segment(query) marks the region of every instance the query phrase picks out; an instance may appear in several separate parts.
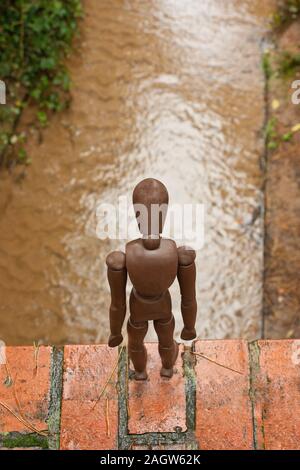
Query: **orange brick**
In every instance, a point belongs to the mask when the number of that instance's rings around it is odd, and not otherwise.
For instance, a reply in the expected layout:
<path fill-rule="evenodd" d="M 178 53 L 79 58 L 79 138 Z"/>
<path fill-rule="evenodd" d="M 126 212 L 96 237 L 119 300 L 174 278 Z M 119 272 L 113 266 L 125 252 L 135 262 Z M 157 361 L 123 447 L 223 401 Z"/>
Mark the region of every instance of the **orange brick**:
<path fill-rule="evenodd" d="M 157 343 L 147 343 L 148 361 L 147 367 L 148 375 L 148 381 L 141 381 L 129 380 L 129 432 L 133 434 L 141 434 L 149 432 L 173 432 L 177 430 L 186 431 L 186 426 L 185 380 L 183 374 L 182 356 L 183 350 L 181 346 L 175 368 L 174 376 L 170 379 L 160 378 L 161 361 L 158 352 L 158 347 Z"/>
<path fill-rule="evenodd" d="M 6 355 L 7 367 L 0 365 L 0 401 L 11 409 L 19 416 L 22 414 L 29 423 L 39 430 L 43 430 L 47 429 L 46 421 L 48 413 L 50 381 L 50 373 L 51 351 L 50 347 L 39 347 L 37 358 L 35 358 L 35 349 L 32 347 L 6 347 Z M 24 432 L 33 432 L 25 424 L 21 422 L 9 411 L 0 404 L 0 433 L 13 431 Z M 11 386 L 7 386 L 7 380 L 8 373 L 11 375 L 13 382 Z"/>
<path fill-rule="evenodd" d="M 156 450 L 160 451 L 167 450 L 189 450 L 186 444 L 174 444 L 176 445 L 170 444 L 165 444 L 161 445 L 157 445 L 153 446 L 141 445 L 143 446 L 136 445 L 132 446 L 131 450 Z"/>
<path fill-rule="evenodd" d="M 85 449 L 89 450 L 96 449 L 116 449 L 118 432 L 118 400 L 116 387 L 117 375 L 117 369 L 101 399 L 96 402 L 118 359 L 118 349 L 111 349 L 105 345 L 97 345 L 95 346 L 66 346 L 64 350 L 64 366 L 62 412 L 61 421 L 61 448 L 70 450 L 75 449 Z"/>
<path fill-rule="evenodd" d="M 237 340 L 209 341 L 196 341 L 195 346 L 195 352 L 202 354 L 210 359 L 241 373 L 238 373 L 223 367 L 196 355 L 197 362 L 196 367 L 197 382 L 196 399 L 196 437 L 201 449 L 231 450 L 240 449 L 253 449 L 253 438 L 251 404 L 249 397 L 249 380 L 248 349 L 246 341 Z"/>
<path fill-rule="evenodd" d="M 258 448 L 287 450 L 292 449 L 300 449 L 300 340 L 282 340 L 262 341 L 262 340 L 258 342 L 260 352 L 259 355 L 259 366 L 255 378 L 255 417 Z"/>

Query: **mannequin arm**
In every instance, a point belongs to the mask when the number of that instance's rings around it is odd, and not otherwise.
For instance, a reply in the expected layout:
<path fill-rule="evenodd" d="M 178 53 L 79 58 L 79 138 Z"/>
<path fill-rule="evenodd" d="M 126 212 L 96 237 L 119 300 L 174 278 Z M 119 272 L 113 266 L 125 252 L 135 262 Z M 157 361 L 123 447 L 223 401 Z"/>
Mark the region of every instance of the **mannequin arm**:
<path fill-rule="evenodd" d="M 106 259 L 107 268 L 107 275 L 111 292 L 111 302 L 109 314 L 110 322 L 110 330 L 111 332 L 108 343 L 109 347 L 116 347 L 123 341 L 122 332 L 122 328 L 126 312 L 126 289 L 127 275 L 125 254 L 120 251 L 111 252 Z"/>
<path fill-rule="evenodd" d="M 193 340 L 196 336 L 195 326 L 197 311 L 196 294 L 195 290 L 196 270 L 195 261 L 196 254 L 194 250 L 186 247 L 180 247 L 178 250 L 178 270 L 177 275 L 180 287 L 181 297 L 181 311 L 183 319 L 184 327 L 181 334 L 181 338 L 184 340 Z"/>

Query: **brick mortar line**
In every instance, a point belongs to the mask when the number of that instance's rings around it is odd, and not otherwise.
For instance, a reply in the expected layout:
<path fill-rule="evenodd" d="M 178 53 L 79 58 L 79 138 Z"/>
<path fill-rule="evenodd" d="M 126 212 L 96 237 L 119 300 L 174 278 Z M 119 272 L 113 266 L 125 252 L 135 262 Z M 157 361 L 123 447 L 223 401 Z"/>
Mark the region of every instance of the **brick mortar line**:
<path fill-rule="evenodd" d="M 196 375 L 195 370 L 196 360 L 196 356 L 192 354 L 195 349 L 195 342 L 193 342 L 191 348 L 185 346 L 183 356 L 183 366 L 185 381 L 186 410 L 186 423 L 187 427 L 186 436 L 186 444 L 192 446 L 192 448 L 198 449 L 199 447 L 197 442 L 195 438 L 196 420 L 196 415 L 197 411 L 196 404 Z"/>
<path fill-rule="evenodd" d="M 51 353 L 50 380 L 50 394 L 48 414 L 47 420 L 49 432 L 48 442 L 50 450 L 58 450 L 60 447 L 60 438 L 61 416 L 63 385 L 63 376 L 64 354 L 64 350 L 53 347 Z"/>
<path fill-rule="evenodd" d="M 259 448 L 258 442 L 257 425 L 255 414 L 256 395 L 255 380 L 260 369 L 260 348 L 257 340 L 252 342 L 248 342 L 249 360 L 249 396 L 251 404 L 252 421 L 253 443 L 253 448 L 257 451 Z"/>
<path fill-rule="evenodd" d="M 183 365 L 185 384 L 186 408 L 186 417 L 187 431 L 181 432 L 166 432 L 158 433 L 152 432 L 141 434 L 129 434 L 128 429 L 128 362 L 128 357 L 126 348 L 124 348 L 121 354 L 119 362 L 118 377 L 118 449 L 123 450 L 131 449 L 134 445 L 149 446 L 151 449 L 152 446 L 181 444 L 188 446 L 192 449 L 198 447 L 194 437 L 195 425 L 196 401 L 196 382 L 194 368 L 194 359 L 188 349 L 183 352 Z"/>
<path fill-rule="evenodd" d="M 126 383 L 127 365 L 127 351 L 125 347 L 121 353 L 119 348 L 120 357 L 119 361 L 118 370 L 118 380 L 117 384 L 118 398 L 118 446 L 117 444 L 118 449 L 123 450 L 128 448 L 128 443 L 126 438 L 128 429 L 128 417 L 127 402 L 128 388 Z"/>

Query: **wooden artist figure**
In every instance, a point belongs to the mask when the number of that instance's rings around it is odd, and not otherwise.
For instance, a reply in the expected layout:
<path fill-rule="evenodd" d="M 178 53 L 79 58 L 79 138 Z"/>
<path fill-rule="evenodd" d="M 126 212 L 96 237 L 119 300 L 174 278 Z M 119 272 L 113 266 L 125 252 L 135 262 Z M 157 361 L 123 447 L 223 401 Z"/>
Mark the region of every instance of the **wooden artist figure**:
<path fill-rule="evenodd" d="M 127 243 L 125 252 L 115 251 L 109 254 L 106 260 L 108 271 L 108 279 L 111 291 L 110 322 L 110 328 L 111 332 L 108 343 L 110 347 L 116 347 L 123 341 L 122 330 L 126 312 L 126 293 L 127 273 L 133 285 L 129 300 L 130 314 L 127 326 L 128 336 L 128 353 L 134 367 L 136 380 L 147 380 L 146 366 L 147 360 L 147 353 L 144 343 L 144 339 L 148 329 L 148 322 L 153 320 L 158 339 L 158 346 L 162 364 L 161 376 L 171 378 L 173 374 L 173 369 L 178 353 L 178 345 L 173 338 L 175 322 L 172 310 L 169 289 L 177 276 L 179 283 L 181 295 L 181 309 L 184 326 L 180 336 L 184 340 L 193 340 L 196 336 L 195 325 L 197 310 L 195 287 L 196 272 L 195 261 L 196 254 L 193 249 L 185 247 L 178 248 L 173 240 L 161 237 L 167 212 L 169 198 L 167 189 L 161 182 L 155 179 L 149 178 L 140 182 L 135 188 L 133 194 L 133 205 L 139 228 L 142 237 Z"/>

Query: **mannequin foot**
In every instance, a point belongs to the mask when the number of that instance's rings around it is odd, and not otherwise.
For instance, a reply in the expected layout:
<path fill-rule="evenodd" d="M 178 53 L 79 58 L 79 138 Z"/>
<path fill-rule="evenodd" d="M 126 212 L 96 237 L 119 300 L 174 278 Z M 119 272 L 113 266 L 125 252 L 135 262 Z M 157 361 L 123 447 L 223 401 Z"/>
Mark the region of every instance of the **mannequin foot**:
<path fill-rule="evenodd" d="M 160 373 L 161 376 L 167 378 L 171 378 L 173 375 L 173 367 L 168 369 L 167 369 L 163 367 L 162 366 Z"/>
<path fill-rule="evenodd" d="M 145 371 L 139 372 L 135 371 L 134 375 L 134 379 L 138 381 L 147 380 L 148 376 L 146 370 Z"/>
<path fill-rule="evenodd" d="M 171 378 L 173 375 L 173 371 L 174 373 L 173 367 L 169 368 L 162 367 L 160 373 L 161 376 L 167 378 Z M 175 347 L 173 364 L 175 364 L 176 361 L 178 356 L 179 350 L 179 345 L 174 340 Z"/>

